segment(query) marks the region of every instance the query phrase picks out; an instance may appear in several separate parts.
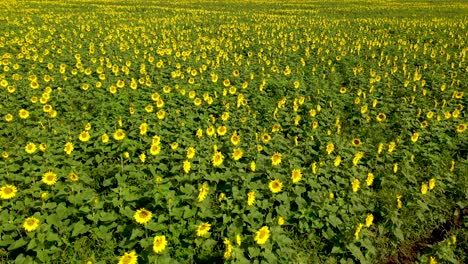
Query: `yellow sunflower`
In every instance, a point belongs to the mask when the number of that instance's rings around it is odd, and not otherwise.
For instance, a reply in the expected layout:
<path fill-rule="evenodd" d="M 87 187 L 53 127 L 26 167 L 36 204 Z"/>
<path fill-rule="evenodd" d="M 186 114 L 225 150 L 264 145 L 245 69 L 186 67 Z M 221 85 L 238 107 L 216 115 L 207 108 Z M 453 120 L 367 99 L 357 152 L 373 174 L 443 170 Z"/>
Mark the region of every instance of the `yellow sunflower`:
<path fill-rule="evenodd" d="M 255 191 L 250 191 L 247 195 L 247 202 L 248 206 L 252 206 L 255 202 L 255 193 L 256 195 Z"/>
<path fill-rule="evenodd" d="M 165 249 L 167 245 L 167 241 L 165 236 L 163 235 L 161 236 L 156 236 L 153 241 L 153 251 L 156 253 L 161 253 Z"/>
<path fill-rule="evenodd" d="M 114 133 L 113 137 L 114 135 L 114 139 L 120 141 L 124 139 L 126 135 L 124 130 L 120 129 L 119 129 Z"/>
<path fill-rule="evenodd" d="M 37 229 L 39 226 L 40 221 L 36 218 L 34 217 L 30 217 L 26 219 L 23 224 L 23 228 L 28 232 L 31 232 Z"/>
<path fill-rule="evenodd" d="M 67 155 L 69 155 L 73 152 L 74 148 L 74 147 L 73 143 L 69 142 L 68 142 L 65 144 L 64 151 Z"/>
<path fill-rule="evenodd" d="M 88 131 L 84 131 L 82 132 L 81 132 L 79 136 L 79 140 L 83 142 L 86 142 L 90 140 L 90 135 Z"/>
<path fill-rule="evenodd" d="M 379 113 L 376 118 L 376 119 L 378 122 L 382 122 L 386 120 L 386 115 L 383 113 Z"/>
<path fill-rule="evenodd" d="M 283 185 L 281 181 L 277 179 L 270 181 L 269 185 L 269 189 L 274 193 L 276 193 L 281 192 Z"/>
<path fill-rule="evenodd" d="M 211 228 L 211 224 L 207 223 L 204 223 L 200 224 L 197 228 L 196 232 L 199 237 L 203 236 L 207 234 Z"/>
<path fill-rule="evenodd" d="M 118 264 L 137 264 L 137 261 L 138 257 L 135 251 L 130 251 L 132 252 L 128 252 L 124 253 L 124 255 L 120 257 L 119 262 Z"/>
<path fill-rule="evenodd" d="M 352 183 L 352 188 L 353 192 L 357 192 L 358 191 L 360 187 L 360 183 L 359 179 L 354 179 Z"/>
<path fill-rule="evenodd" d="M 79 177 L 76 173 L 72 172 L 68 175 L 69 180 L 73 182 L 77 182 L 79 179 Z"/>
<path fill-rule="evenodd" d="M 467 126 L 466 124 L 462 124 L 458 125 L 458 126 L 456 130 L 456 132 L 461 133 L 462 133 L 466 130 Z"/>
<path fill-rule="evenodd" d="M 262 140 L 265 144 L 269 142 L 271 140 L 271 136 L 269 134 L 265 133 L 264 133 L 261 138 L 262 138 Z"/>
<path fill-rule="evenodd" d="M 221 152 L 215 151 L 214 156 L 213 154 L 212 160 L 213 166 L 217 167 L 221 165 L 222 165 L 222 164 L 224 160 L 224 156 Z"/>
<path fill-rule="evenodd" d="M 256 233 L 255 237 L 255 241 L 260 245 L 265 244 L 268 239 L 270 236 L 270 231 L 268 227 L 269 226 L 263 226 L 263 227 L 259 229 Z"/>
<path fill-rule="evenodd" d="M 275 166 L 279 165 L 281 163 L 282 155 L 281 153 L 275 152 L 271 158 L 272 162 L 272 165 Z"/>
<path fill-rule="evenodd" d="M 33 143 L 28 143 L 25 148 L 25 151 L 29 154 L 34 154 L 32 153 L 36 152 L 37 148 L 35 144 Z"/>
<path fill-rule="evenodd" d="M 194 158 L 196 151 L 197 150 L 193 147 L 189 147 L 187 150 L 187 158 L 190 159 Z"/>
<path fill-rule="evenodd" d="M 226 126 L 221 126 L 219 127 L 218 127 L 217 131 L 218 135 L 222 136 L 226 134 L 227 133 L 227 129 Z"/>
<path fill-rule="evenodd" d="M 161 148 L 159 144 L 154 144 L 154 142 L 151 146 L 150 150 L 150 154 L 154 156 L 159 154 L 161 150 Z"/>
<path fill-rule="evenodd" d="M 240 143 L 240 137 L 237 133 L 237 131 L 235 131 L 231 137 L 231 143 L 236 146 L 237 145 Z"/>
<path fill-rule="evenodd" d="M 0 198 L 5 200 L 10 199 L 16 196 L 17 190 L 17 189 L 15 186 L 11 185 L 5 185 L 7 186 L 2 186 L 0 189 Z"/>
<path fill-rule="evenodd" d="M 191 165 L 190 161 L 186 160 L 183 162 L 183 169 L 186 174 L 190 172 L 191 166 Z"/>
<path fill-rule="evenodd" d="M 335 148 L 333 143 L 328 143 L 326 147 L 326 151 L 329 156 L 334 150 L 334 148 Z"/>
<path fill-rule="evenodd" d="M 361 146 L 361 142 L 362 143 L 360 139 L 358 138 L 354 138 L 352 141 L 353 146 L 357 147 Z"/>
<path fill-rule="evenodd" d="M 42 182 L 50 186 L 54 185 L 57 181 L 58 178 L 56 173 L 49 171 L 45 173 L 42 178 Z"/>
<path fill-rule="evenodd" d="M 138 210 L 137 210 L 133 216 L 137 223 L 141 224 L 145 224 L 149 222 L 150 221 L 152 217 L 152 213 L 149 211 L 143 208 Z"/>
<path fill-rule="evenodd" d="M 239 148 L 235 148 L 237 149 L 234 149 L 233 154 L 233 159 L 237 161 L 237 160 L 241 159 L 243 155 L 243 151 Z"/>
<path fill-rule="evenodd" d="M 26 119 L 28 118 L 30 114 L 29 111 L 25 110 L 26 109 L 21 109 L 19 112 L 19 117 L 22 119 Z"/>
<path fill-rule="evenodd" d="M 293 182 L 293 183 L 297 183 L 301 180 L 302 176 L 301 170 L 299 169 L 294 169 L 292 172 L 292 174 L 291 178 Z"/>

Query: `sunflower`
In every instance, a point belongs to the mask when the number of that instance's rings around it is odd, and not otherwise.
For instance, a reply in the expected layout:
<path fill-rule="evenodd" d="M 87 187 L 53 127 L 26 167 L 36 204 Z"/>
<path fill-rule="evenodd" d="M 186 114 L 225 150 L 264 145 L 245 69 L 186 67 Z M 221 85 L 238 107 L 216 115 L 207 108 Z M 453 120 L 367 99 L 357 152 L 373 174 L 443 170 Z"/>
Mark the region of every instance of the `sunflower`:
<path fill-rule="evenodd" d="M 198 202 L 200 202 L 204 201 L 209 191 L 209 187 L 207 183 L 205 183 L 207 182 L 203 183 L 201 187 L 199 189 L 199 194 L 197 198 Z"/>
<path fill-rule="evenodd" d="M 79 179 L 79 177 L 76 173 L 72 172 L 68 175 L 69 180 L 73 182 L 77 182 Z"/>
<path fill-rule="evenodd" d="M 272 165 L 275 166 L 279 165 L 281 163 L 282 155 L 281 153 L 275 152 L 271 158 L 272 162 Z"/>
<path fill-rule="evenodd" d="M 223 242 L 225 246 L 224 259 L 229 259 L 232 255 L 232 245 L 230 241 L 226 237 Z"/>
<path fill-rule="evenodd" d="M 354 138 L 352 141 L 352 145 L 356 147 L 362 146 L 361 145 L 362 143 L 360 139 L 358 138 Z"/>
<path fill-rule="evenodd" d="M 137 261 L 138 257 L 135 251 L 133 250 L 134 251 L 124 253 L 124 255 L 120 257 L 119 262 L 118 264 L 137 264 Z"/>
<path fill-rule="evenodd" d="M 187 150 L 187 158 L 190 159 L 194 158 L 196 151 L 197 150 L 193 147 L 189 147 Z"/>
<path fill-rule="evenodd" d="M 416 132 L 412 134 L 414 135 L 411 136 L 411 140 L 412 142 L 416 142 L 417 141 L 419 137 L 419 133 Z"/>
<path fill-rule="evenodd" d="M 283 224 L 284 226 L 285 222 L 284 218 L 280 216 L 278 219 L 278 225 L 282 226 Z"/>
<path fill-rule="evenodd" d="M 386 120 L 386 115 L 383 113 L 379 113 L 376 118 L 376 119 L 378 122 L 382 122 Z"/>
<path fill-rule="evenodd" d="M 65 144 L 64 151 L 67 155 L 69 155 L 73 152 L 74 148 L 74 147 L 73 143 L 69 142 L 68 142 Z"/>
<path fill-rule="evenodd" d="M 197 236 L 201 237 L 207 234 L 211 228 L 211 224 L 207 223 L 204 223 L 200 224 L 197 228 L 196 232 Z"/>
<path fill-rule="evenodd" d="M 152 144 L 157 145 L 159 145 L 161 142 L 161 137 L 157 135 L 154 135 L 152 138 Z"/>
<path fill-rule="evenodd" d="M 252 172 L 255 172 L 256 170 L 256 165 L 255 161 L 252 161 L 250 164 L 250 168 Z"/>
<path fill-rule="evenodd" d="M 229 79 L 225 79 L 223 82 L 223 85 L 226 87 L 230 86 L 231 84 Z"/>
<path fill-rule="evenodd" d="M 263 150 L 263 146 L 259 144 L 257 146 L 257 151 L 260 152 Z"/>
<path fill-rule="evenodd" d="M 436 184 L 436 180 L 433 178 L 431 178 L 428 183 L 429 190 L 430 190 L 434 189 Z"/>
<path fill-rule="evenodd" d="M 334 150 L 334 144 L 332 143 L 328 143 L 326 147 L 326 151 L 329 156 Z"/>
<path fill-rule="evenodd" d="M 425 119 L 422 123 L 421 121 L 420 127 L 421 125 L 421 128 L 426 128 L 428 125 L 428 123 Z"/>
<path fill-rule="evenodd" d="M 191 165 L 190 161 L 186 160 L 183 162 L 183 169 L 186 174 L 190 172 L 191 166 Z"/>
<path fill-rule="evenodd" d="M 271 136 L 269 134 L 265 133 L 263 133 L 261 137 L 262 141 L 266 144 L 267 143 L 271 140 Z"/>
<path fill-rule="evenodd" d="M 82 132 L 81 132 L 79 136 L 79 140 L 83 142 L 86 142 L 90 140 L 90 135 L 88 131 L 84 131 Z"/>
<path fill-rule="evenodd" d="M 147 123 L 143 123 L 139 126 L 140 134 L 141 135 L 146 135 L 148 130 L 148 125 Z"/>
<path fill-rule="evenodd" d="M 25 151 L 29 154 L 34 154 L 32 153 L 36 152 L 37 148 L 35 144 L 33 143 L 28 143 L 25 148 Z"/>
<path fill-rule="evenodd" d="M 428 185 L 429 184 L 425 183 L 421 185 L 421 192 L 423 195 L 427 194 L 428 189 Z"/>
<path fill-rule="evenodd" d="M 7 113 L 4 117 L 5 121 L 9 122 L 13 121 L 13 115 L 8 113 L 8 115 Z"/>
<path fill-rule="evenodd" d="M 52 106 L 48 104 L 47 104 L 43 106 L 43 112 L 48 113 L 52 111 Z"/>
<path fill-rule="evenodd" d="M 355 233 L 354 235 L 356 240 L 357 240 L 359 239 L 359 235 L 363 226 L 362 222 L 361 224 L 360 222 L 356 228 Z"/>
<path fill-rule="evenodd" d="M 143 208 L 136 211 L 133 217 L 136 221 L 136 222 L 140 224 L 144 224 L 148 223 L 151 219 L 152 217 L 152 213 L 149 211 Z"/>
<path fill-rule="evenodd" d="M 49 171 L 45 173 L 44 174 L 42 178 L 42 182 L 50 186 L 54 185 L 57 181 L 58 177 L 56 176 L 58 175 L 53 172 Z"/>
<path fill-rule="evenodd" d="M 157 113 L 157 118 L 160 120 L 164 119 L 166 115 L 166 112 L 165 111 L 161 109 L 161 111 L 160 109 Z"/>
<path fill-rule="evenodd" d="M 23 224 L 23 228 L 28 232 L 31 232 L 37 229 L 39 226 L 40 221 L 36 218 L 34 217 L 30 217 L 26 219 Z"/>
<path fill-rule="evenodd" d="M 229 112 L 223 112 L 221 119 L 224 121 L 227 121 L 229 118 Z"/>
<path fill-rule="evenodd" d="M 283 185 L 281 181 L 277 179 L 270 181 L 269 185 L 269 189 L 274 193 L 276 193 L 281 192 Z"/>
<path fill-rule="evenodd" d="M 368 214 L 366 218 L 366 222 L 365 220 L 366 224 L 365 222 L 366 227 L 370 227 L 372 225 L 374 218 L 375 217 L 371 214 Z"/>
<path fill-rule="evenodd" d="M 11 185 L 5 185 L 7 186 L 2 186 L 0 189 L 0 198 L 6 200 L 10 199 L 16 196 L 17 190 L 17 189 L 15 186 Z"/>
<path fill-rule="evenodd" d="M 120 129 L 119 129 L 114 133 L 113 137 L 114 135 L 114 139 L 120 141 L 124 139 L 126 135 L 124 130 Z"/>
<path fill-rule="evenodd" d="M 367 177 L 366 182 L 367 186 L 371 186 L 373 183 L 374 177 L 373 173 L 369 172 Z"/>
<path fill-rule="evenodd" d="M 272 128 L 272 132 L 275 133 L 273 132 L 277 132 L 281 130 L 281 125 L 277 123 L 275 123 Z"/>
<path fill-rule="evenodd" d="M 174 142 L 170 144 L 171 149 L 173 150 L 177 150 L 179 146 L 179 143 L 178 142 Z"/>
<path fill-rule="evenodd" d="M 223 193 L 223 192 L 219 194 L 218 197 L 218 201 L 221 202 L 225 199 L 226 196 L 225 193 Z"/>
<path fill-rule="evenodd" d="M 109 141 L 109 137 L 106 133 L 101 136 L 101 140 L 103 143 L 107 143 Z"/>
<path fill-rule="evenodd" d="M 237 160 L 241 159 L 243 155 L 243 151 L 239 148 L 235 148 L 237 149 L 234 149 L 233 153 L 232 156 L 233 154 L 233 159 L 237 161 Z"/>
<path fill-rule="evenodd" d="M 357 192 L 358 191 L 360 187 L 360 183 L 359 179 L 354 179 L 352 183 L 352 188 L 353 192 Z"/>
<path fill-rule="evenodd" d="M 259 229 L 256 233 L 255 237 L 255 241 L 260 245 L 265 244 L 268 239 L 270 235 L 270 231 L 268 227 L 269 226 L 263 226 L 263 227 Z"/>
<path fill-rule="evenodd" d="M 255 202 L 255 195 L 256 195 L 255 191 L 250 191 L 247 195 L 247 204 L 248 206 L 252 206 Z"/>
<path fill-rule="evenodd" d="M 231 137 L 231 143 L 236 146 L 237 145 L 240 143 L 240 137 L 237 133 L 237 131 L 235 131 Z"/>
<path fill-rule="evenodd" d="M 466 130 L 467 126 L 466 124 L 462 124 L 458 125 L 458 126 L 456 130 L 456 132 L 461 133 L 462 133 Z"/>
<path fill-rule="evenodd" d="M 28 118 L 30 114 L 29 111 L 25 110 L 26 109 L 23 109 L 19 110 L 19 117 L 22 119 L 26 119 Z"/>
<path fill-rule="evenodd" d="M 196 132 L 196 136 L 199 138 L 202 138 L 203 136 L 203 131 L 200 127 Z"/>
<path fill-rule="evenodd" d="M 340 155 L 336 156 L 336 157 L 334 161 L 334 166 L 337 167 L 341 164 L 342 159 Z"/>
<path fill-rule="evenodd" d="M 215 151 L 214 156 L 213 154 L 212 160 L 213 166 L 217 167 L 218 166 L 222 165 L 224 159 L 224 155 L 221 152 Z"/>
<path fill-rule="evenodd" d="M 159 154 L 161 150 L 161 148 L 159 144 L 154 144 L 154 142 L 151 146 L 150 150 L 150 154 L 154 156 Z"/>
<path fill-rule="evenodd" d="M 215 133 L 215 129 L 212 127 L 208 127 L 206 130 L 207 135 L 209 136 L 213 136 Z"/>
<path fill-rule="evenodd" d="M 161 236 L 156 236 L 153 241 L 153 251 L 156 253 L 161 253 L 165 249 L 167 245 L 167 241 L 165 236 L 163 235 Z"/>
<path fill-rule="evenodd" d="M 293 182 L 293 183 L 297 183 L 301 180 L 302 176 L 301 170 L 299 169 L 294 169 L 292 172 L 292 174 L 291 178 Z"/>
<path fill-rule="evenodd" d="M 226 134 L 227 133 L 227 129 L 226 126 L 221 126 L 219 127 L 218 127 L 217 131 L 218 135 L 222 136 Z"/>
<path fill-rule="evenodd" d="M 352 163 L 353 161 L 353 165 L 356 166 L 357 166 L 359 162 L 362 158 L 364 156 L 364 152 L 360 151 L 362 152 L 357 152 L 354 157 Z"/>

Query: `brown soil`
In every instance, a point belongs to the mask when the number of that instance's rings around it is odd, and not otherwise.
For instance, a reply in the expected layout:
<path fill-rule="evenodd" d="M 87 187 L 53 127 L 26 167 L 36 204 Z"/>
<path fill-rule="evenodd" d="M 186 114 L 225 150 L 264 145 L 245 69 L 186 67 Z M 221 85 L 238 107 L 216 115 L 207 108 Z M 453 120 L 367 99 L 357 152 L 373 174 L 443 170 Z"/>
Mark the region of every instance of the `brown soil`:
<path fill-rule="evenodd" d="M 437 243 L 445 239 L 446 235 L 450 230 L 455 229 L 461 228 L 462 220 L 464 216 L 468 216 L 468 207 L 463 209 L 457 210 L 458 213 L 453 216 L 453 218 L 448 220 L 438 228 L 434 230 L 424 237 L 407 245 L 403 245 L 394 256 L 391 256 L 380 263 L 383 264 L 409 264 L 413 263 L 417 261 L 422 251 L 426 249 L 430 245 Z"/>

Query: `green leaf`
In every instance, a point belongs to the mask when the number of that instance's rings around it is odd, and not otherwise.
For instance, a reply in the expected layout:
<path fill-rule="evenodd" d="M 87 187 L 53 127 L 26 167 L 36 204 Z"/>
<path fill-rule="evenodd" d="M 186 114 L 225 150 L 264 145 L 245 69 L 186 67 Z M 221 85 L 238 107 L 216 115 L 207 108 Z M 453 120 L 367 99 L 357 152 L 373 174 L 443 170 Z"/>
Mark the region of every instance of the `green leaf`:
<path fill-rule="evenodd" d="M 52 233 L 49 229 L 49 232 L 47 234 L 46 240 L 52 242 L 50 241 L 55 241 L 59 242 L 61 241 L 59 235 L 53 232 Z"/>
<path fill-rule="evenodd" d="M 28 244 L 28 240 L 27 242 L 24 238 L 19 238 L 21 239 L 17 240 L 12 244 L 8 247 L 8 250 L 13 250 L 21 247 L 27 244 Z"/>
<path fill-rule="evenodd" d="M 144 231 L 139 228 L 134 228 L 136 229 L 133 229 L 130 239 L 131 240 L 135 240 L 133 239 L 137 238 L 141 237 L 144 233 Z"/>
<path fill-rule="evenodd" d="M 400 228 L 398 226 L 396 229 L 395 227 L 394 234 L 400 241 L 402 241 L 404 240 L 404 236 Z"/>
<path fill-rule="evenodd" d="M 248 250 L 249 254 L 251 258 L 254 258 L 260 255 L 260 249 L 255 247 L 249 247 Z"/>
<path fill-rule="evenodd" d="M 330 215 L 328 218 L 329 223 L 334 227 L 339 228 L 341 225 L 342 227 L 343 222 L 335 215 Z"/>
<path fill-rule="evenodd" d="M 31 250 L 35 248 L 36 248 L 37 244 L 37 240 L 35 239 L 30 239 L 32 240 L 28 243 L 27 250 Z"/>
<path fill-rule="evenodd" d="M 79 221 L 73 225 L 73 228 L 72 235 L 70 236 L 74 237 L 85 233 L 88 232 L 89 228 L 90 227 L 85 226 L 83 221 Z"/>
<path fill-rule="evenodd" d="M 359 247 L 358 247 L 354 244 L 350 244 L 346 247 L 349 249 L 353 256 L 357 258 L 360 262 L 361 263 L 367 263 L 367 262 L 364 256 Z"/>

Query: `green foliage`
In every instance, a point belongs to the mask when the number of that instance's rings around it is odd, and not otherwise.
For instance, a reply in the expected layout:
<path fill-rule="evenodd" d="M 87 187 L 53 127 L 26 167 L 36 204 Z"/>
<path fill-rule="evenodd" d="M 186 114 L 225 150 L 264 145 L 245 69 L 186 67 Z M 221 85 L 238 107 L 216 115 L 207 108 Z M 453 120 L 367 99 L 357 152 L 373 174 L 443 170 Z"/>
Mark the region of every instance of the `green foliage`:
<path fill-rule="evenodd" d="M 203 6 L 187 1 L 50 1 L 46 2 L 9 0 L 2 4 L 0 32 L 0 221 L 0 263 L 116 263 L 133 254 L 143 263 L 378 263 L 397 253 L 401 246 L 416 241 L 453 218 L 453 212 L 468 204 L 466 89 L 466 2 L 381 2 L 370 4 L 350 1 L 300 2 L 203 1 Z M 419 262 L 466 263 L 467 234 L 466 229 L 453 230 L 419 253 Z M 158 236 L 168 243 L 154 242 Z"/>

